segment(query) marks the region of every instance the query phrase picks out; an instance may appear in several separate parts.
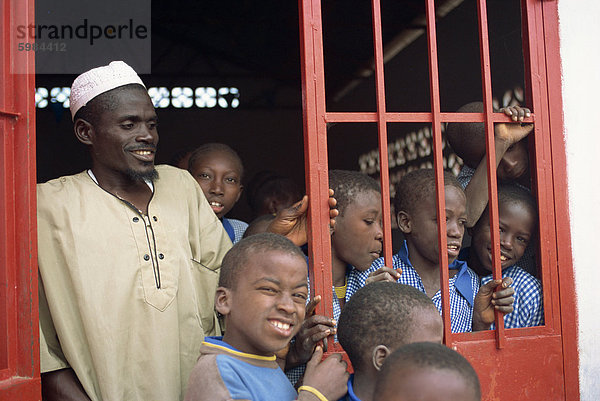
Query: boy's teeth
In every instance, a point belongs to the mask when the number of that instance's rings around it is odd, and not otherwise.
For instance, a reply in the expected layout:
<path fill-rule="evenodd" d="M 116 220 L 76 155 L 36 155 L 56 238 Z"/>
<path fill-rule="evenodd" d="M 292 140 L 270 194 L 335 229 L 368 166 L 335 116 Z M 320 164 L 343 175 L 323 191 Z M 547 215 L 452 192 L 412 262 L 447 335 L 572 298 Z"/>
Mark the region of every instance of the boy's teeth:
<path fill-rule="evenodd" d="M 506 261 L 507 259 L 508 258 L 503 255 L 500 255 L 500 260 L 502 261 Z"/>
<path fill-rule="evenodd" d="M 153 153 L 151 151 L 147 151 L 139 150 L 134 152 L 141 155 L 149 155 Z"/>
<path fill-rule="evenodd" d="M 221 203 L 215 202 L 210 202 L 211 207 L 212 206 L 221 207 L 222 205 Z"/>
<path fill-rule="evenodd" d="M 271 322 L 278 328 L 285 330 L 288 330 L 290 327 L 290 325 L 286 323 L 275 321 Z"/>

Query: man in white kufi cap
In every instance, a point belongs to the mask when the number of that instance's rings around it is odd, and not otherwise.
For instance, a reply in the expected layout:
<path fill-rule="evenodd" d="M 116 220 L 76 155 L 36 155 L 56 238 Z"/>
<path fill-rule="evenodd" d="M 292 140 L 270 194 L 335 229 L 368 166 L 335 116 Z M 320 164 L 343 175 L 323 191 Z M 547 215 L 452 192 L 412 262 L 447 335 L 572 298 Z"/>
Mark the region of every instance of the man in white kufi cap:
<path fill-rule="evenodd" d="M 214 295 L 222 258 L 231 245 L 229 238 L 207 202 L 198 184 L 187 172 L 170 166 L 154 166 L 154 158 L 158 141 L 156 113 L 142 81 L 132 68 L 120 60 L 106 66 L 92 69 L 76 78 L 72 87 L 70 105 L 76 137 L 89 148 L 92 160 L 91 169 L 72 176 L 61 177 L 38 186 L 38 208 L 41 370 L 44 399 L 69 400 L 179 400 L 183 398 L 189 374 L 196 361 L 203 336 L 221 333 L 214 311 Z"/>
<path fill-rule="evenodd" d="M 188 172 L 171 166 L 155 166 L 154 160 L 158 139 L 156 113 L 143 82 L 133 69 L 123 62 L 115 61 L 106 66 L 92 69 L 76 78 L 71 89 L 70 105 L 76 138 L 90 149 L 92 168 L 75 175 L 62 177 L 38 185 L 38 241 L 41 369 L 43 400 L 151 400 L 174 401 L 183 399 L 190 372 L 196 362 L 204 335 L 218 335 L 221 331 L 214 310 L 214 298 L 222 257 L 232 247 L 229 237 L 207 201 L 200 187 Z M 271 225 L 271 230 L 305 239 L 306 201 L 302 206 L 283 210 Z M 334 208 L 330 214 L 333 218 L 337 213 Z"/>

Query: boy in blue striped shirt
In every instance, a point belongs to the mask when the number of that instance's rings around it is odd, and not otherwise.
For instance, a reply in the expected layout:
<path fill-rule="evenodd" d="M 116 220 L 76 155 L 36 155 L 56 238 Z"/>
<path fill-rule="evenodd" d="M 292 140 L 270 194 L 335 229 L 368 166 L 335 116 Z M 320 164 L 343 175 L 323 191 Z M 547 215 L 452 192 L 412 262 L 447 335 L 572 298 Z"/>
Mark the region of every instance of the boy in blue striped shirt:
<path fill-rule="evenodd" d="M 441 299 L 440 266 L 438 244 L 437 212 L 435 196 L 435 172 L 430 169 L 419 169 L 406 174 L 399 182 L 394 202 L 398 225 L 406 239 L 402 248 L 393 258 L 393 268 L 385 267 L 383 258 L 376 260 L 368 270 L 359 274 L 360 286 L 377 281 L 395 281 L 415 287 L 428 295 L 441 313 L 442 306 Z M 444 176 L 447 247 L 449 276 L 451 332 L 468 332 L 488 329 L 494 319 L 494 309 L 506 314 L 512 311 L 513 291 L 510 287 L 511 279 L 493 280 L 480 288 L 479 277 L 464 261 L 455 261 L 460 250 L 466 224 L 466 199 L 463 189 L 453 175 L 446 172 Z M 493 292 L 498 285 L 503 289 Z"/>
<path fill-rule="evenodd" d="M 498 203 L 502 276 L 512 278 L 515 292 L 514 297 L 513 312 L 504 316 L 504 323 L 506 328 L 530 327 L 544 324 L 542 290 L 540 281 L 527 272 L 518 264 L 526 250 L 529 243 L 534 237 L 538 217 L 535 202 L 529 191 L 515 184 L 503 184 L 498 186 Z M 481 278 L 481 283 L 485 284 L 491 281 L 492 262 L 491 257 L 492 249 L 489 220 L 489 211 L 487 206 L 481 217 L 473 228 L 471 246 L 463 251 L 460 256 Z"/>

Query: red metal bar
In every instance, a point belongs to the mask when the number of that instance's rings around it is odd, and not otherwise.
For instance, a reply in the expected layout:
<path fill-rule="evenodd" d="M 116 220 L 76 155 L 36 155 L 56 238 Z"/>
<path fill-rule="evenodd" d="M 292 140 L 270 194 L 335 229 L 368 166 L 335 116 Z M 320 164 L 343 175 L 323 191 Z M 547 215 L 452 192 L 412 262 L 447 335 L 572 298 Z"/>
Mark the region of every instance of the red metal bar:
<path fill-rule="evenodd" d="M 426 5 L 427 31 L 431 107 L 432 113 L 432 131 L 434 159 L 434 166 L 436 177 L 436 194 L 439 252 L 440 280 L 442 303 L 442 315 L 444 326 L 444 342 L 449 347 L 453 347 L 453 341 L 451 329 L 451 323 L 449 293 L 449 278 L 447 244 L 447 235 L 445 205 L 445 194 L 442 140 L 441 126 L 439 82 L 435 13 L 434 0 L 427 0 Z"/>
<path fill-rule="evenodd" d="M 378 122 L 379 120 L 379 114 L 376 112 L 327 112 L 325 115 L 325 121 L 328 123 Z M 389 123 L 405 122 L 409 123 L 422 122 L 428 123 L 431 122 L 434 114 L 427 112 L 414 113 L 410 112 L 384 112 L 385 119 Z M 445 113 L 439 112 L 440 122 L 485 122 L 485 117 L 484 113 Z M 495 113 L 490 117 L 493 122 L 511 122 L 512 120 L 507 116 L 501 113 Z M 535 116 L 533 112 L 531 117 L 525 119 L 524 122 L 531 123 L 535 122 Z"/>
<path fill-rule="evenodd" d="M 12 36 L 16 25 L 28 26 L 34 23 L 34 2 L 30 1 L 2 1 L 0 39 L 2 52 L 0 56 L 0 107 L 4 112 L 0 117 L 0 156 L 2 167 L 0 174 L 0 255 L 0 279 L 6 291 L 0 291 L 0 318 L 5 324 L 0 324 L 4 336 L 0 335 L 1 339 L 6 340 L 3 364 L 0 374 L 0 400 L 28 399 L 40 399 L 39 343 L 37 273 L 36 196 L 35 149 L 34 52 L 17 52 Z"/>
<path fill-rule="evenodd" d="M 490 64 L 488 31 L 487 26 L 487 17 L 486 0 L 477 0 L 481 63 L 483 96 L 485 120 L 486 138 L 486 149 L 488 188 L 488 204 L 492 245 L 493 249 L 492 255 L 493 271 L 493 275 L 494 279 L 502 278 L 502 274 L 500 262 L 500 247 L 496 176 L 496 168 L 494 134 L 494 125 L 491 115 L 493 114 Z M 496 311 L 495 316 L 497 348 L 504 348 L 506 340 L 504 330 L 504 323 L 502 315 Z"/>
<path fill-rule="evenodd" d="M 375 73 L 377 104 L 378 136 L 380 170 L 383 234 L 384 232 L 383 242 L 384 260 L 386 266 L 392 266 L 391 214 L 390 206 L 389 177 L 387 135 L 387 128 L 384 75 L 383 48 L 382 37 L 380 0 L 372 0 L 373 34 L 375 58 Z"/>
<path fill-rule="evenodd" d="M 307 191 L 310 198 L 309 217 L 309 227 L 310 277 L 312 296 L 321 294 L 322 300 L 317 307 L 317 313 L 328 316 L 333 316 L 332 274 L 331 267 L 331 247 L 329 226 L 328 186 L 327 137 L 325 117 L 326 104 L 325 98 L 321 8 L 320 0 L 299 0 L 300 18 L 301 66 L 303 107 L 303 119 L 306 183 Z M 334 341 L 331 336 L 328 343 L 329 350 L 334 350 Z"/>

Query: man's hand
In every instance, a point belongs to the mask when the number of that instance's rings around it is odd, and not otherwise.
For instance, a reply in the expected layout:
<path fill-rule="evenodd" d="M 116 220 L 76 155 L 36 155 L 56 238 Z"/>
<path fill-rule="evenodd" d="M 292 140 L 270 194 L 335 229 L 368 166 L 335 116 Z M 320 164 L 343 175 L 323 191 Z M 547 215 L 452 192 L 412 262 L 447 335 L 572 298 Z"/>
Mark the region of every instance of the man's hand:
<path fill-rule="evenodd" d="M 310 360 L 307 364 L 303 382 L 303 385 L 309 386 L 315 388 L 329 400 L 338 400 L 347 393 L 347 383 L 349 376 L 347 369 L 347 365 L 342 359 L 340 354 L 334 354 L 321 362 L 324 350 L 318 345 Z M 317 397 L 306 391 L 300 391 L 298 397 L 298 401 L 314 401 Z"/>
<path fill-rule="evenodd" d="M 301 200 L 290 207 L 279 211 L 274 219 L 268 226 L 267 231 L 283 235 L 300 247 L 308 242 L 307 223 L 307 213 L 309 201 L 307 194 Z M 333 196 L 333 190 L 329 189 L 329 203 L 330 230 L 335 226 L 335 219 L 339 213 L 335 207 L 337 202 Z"/>
<path fill-rule="evenodd" d="M 385 266 L 371 273 L 370 273 L 368 277 L 365 282 L 365 284 L 370 284 L 376 282 L 382 281 L 395 282 L 399 279 L 402 272 L 401 269 L 396 270 L 392 268 L 386 267 Z"/>
<path fill-rule="evenodd" d="M 533 129 L 533 124 L 525 124 L 525 125 L 510 123 L 501 123 L 495 125 L 495 137 L 510 146 L 518 142 L 527 136 Z M 506 115 L 512 118 L 513 121 L 518 122 L 522 122 L 527 117 L 531 116 L 529 109 L 516 106 L 512 106 L 501 110 Z"/>
<path fill-rule="evenodd" d="M 336 321 L 328 317 L 320 315 L 315 315 L 315 309 L 321 300 L 321 296 L 315 296 L 306 307 L 306 318 L 296 336 L 296 339 L 287 356 L 286 363 L 286 370 L 305 363 L 311 358 L 318 343 L 322 341 L 325 351 L 327 348 L 327 344 L 325 340 L 328 336 L 336 334 Z"/>
<path fill-rule="evenodd" d="M 502 279 L 493 280 L 482 286 L 481 287 L 475 298 L 474 305 L 472 329 L 474 331 L 487 330 L 494 321 L 494 311 L 497 310 L 505 314 L 513 312 L 514 290 L 511 286 L 513 280 L 509 277 Z M 501 289 L 498 291 L 494 291 L 499 285 Z"/>
<path fill-rule="evenodd" d="M 90 401 L 90 400 L 74 372 L 71 368 L 67 368 L 58 370 L 41 374 L 42 392 L 42 400 L 47 401 Z"/>

